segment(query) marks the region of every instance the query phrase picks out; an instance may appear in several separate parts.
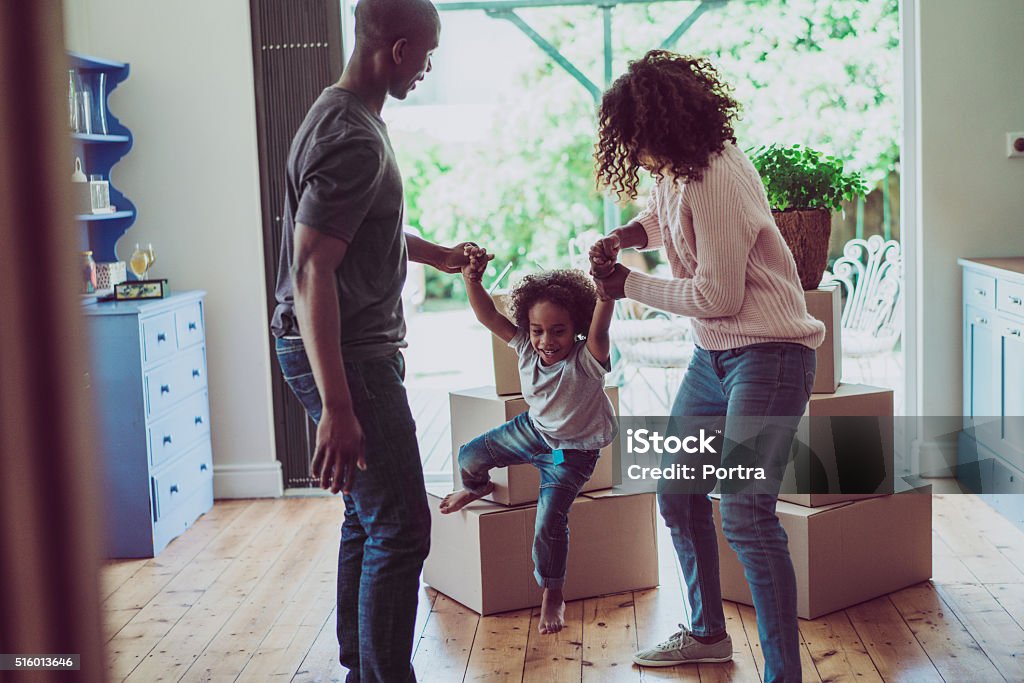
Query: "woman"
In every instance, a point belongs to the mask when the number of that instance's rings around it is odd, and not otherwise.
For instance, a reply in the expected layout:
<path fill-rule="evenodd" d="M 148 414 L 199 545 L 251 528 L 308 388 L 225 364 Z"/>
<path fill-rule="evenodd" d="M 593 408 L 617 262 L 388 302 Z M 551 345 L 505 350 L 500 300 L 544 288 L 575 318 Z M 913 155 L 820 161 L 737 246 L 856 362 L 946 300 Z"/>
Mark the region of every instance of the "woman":
<path fill-rule="evenodd" d="M 732 124 L 739 107 L 708 61 L 655 50 L 636 62 L 604 94 L 600 112 L 600 140 L 596 151 L 598 182 L 626 198 L 635 198 L 639 169 L 646 169 L 658 179 L 646 208 L 634 221 L 600 240 L 590 252 L 592 267 L 602 296 L 630 299 L 691 318 L 698 347 L 672 406 L 672 415 L 688 425 L 724 418 L 726 443 L 721 465 L 747 465 L 752 457 L 768 474 L 756 492 L 726 493 L 720 502 L 724 534 L 738 555 L 751 589 L 765 661 L 765 681 L 801 681 L 795 578 L 786 535 L 775 513 L 778 490 L 799 417 L 804 413 L 815 375 L 815 349 L 824 340 L 824 325 L 808 315 L 794 260 L 776 227 L 757 171 L 736 144 Z M 722 605 L 716 537 L 709 497 L 662 490 L 658 496 L 661 513 L 670 529 L 683 572 L 692 611 L 692 623 L 659 645 L 637 653 L 633 661 L 643 666 L 671 666 L 684 663 L 728 661 L 733 656 Z M 631 271 L 615 261 L 620 248 L 664 249 L 671 267 L 671 280 Z"/>

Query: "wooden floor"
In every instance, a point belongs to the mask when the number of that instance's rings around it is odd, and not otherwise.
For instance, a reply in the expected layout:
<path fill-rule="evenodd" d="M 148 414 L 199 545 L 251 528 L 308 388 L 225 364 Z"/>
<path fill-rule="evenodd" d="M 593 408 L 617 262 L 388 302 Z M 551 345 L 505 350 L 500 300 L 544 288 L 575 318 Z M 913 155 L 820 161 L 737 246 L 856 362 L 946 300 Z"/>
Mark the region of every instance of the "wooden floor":
<path fill-rule="evenodd" d="M 338 681 L 345 674 L 336 661 L 334 613 L 337 531 L 341 517 L 340 501 L 324 498 L 287 498 L 275 500 L 221 502 L 155 559 L 111 562 L 103 571 L 102 592 L 111 679 L 135 681 Z M 805 681 L 1024 681 L 1024 534 L 971 495 L 935 496 L 934 539 L 934 580 L 814 621 L 800 623 Z M 421 681 L 541 681 L 545 683 L 580 681 L 759 681 L 764 669 L 752 608 L 726 603 L 727 624 L 734 643 L 734 662 L 643 671 L 629 664 L 633 649 L 670 636 L 679 621 L 688 621 L 676 564 L 664 539 L 661 545 L 662 587 L 568 604 L 568 629 L 554 638 L 536 634 L 537 613 L 528 610 L 483 618 L 425 586 L 421 593 L 415 665 Z"/>

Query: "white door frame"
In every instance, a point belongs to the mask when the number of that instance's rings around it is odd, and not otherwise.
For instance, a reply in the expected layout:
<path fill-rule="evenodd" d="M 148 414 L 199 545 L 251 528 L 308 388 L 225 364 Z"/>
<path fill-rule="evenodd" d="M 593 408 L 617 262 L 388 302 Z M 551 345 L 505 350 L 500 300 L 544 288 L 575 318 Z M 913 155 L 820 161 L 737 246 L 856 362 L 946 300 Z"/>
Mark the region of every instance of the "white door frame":
<path fill-rule="evenodd" d="M 920 0 L 900 0 L 900 16 L 902 75 L 902 105 L 901 178 L 900 198 L 901 208 L 901 239 L 904 258 L 904 329 L 903 342 L 904 366 L 904 413 L 908 416 L 917 416 L 924 401 L 921 392 L 922 369 L 920 363 L 922 358 L 920 332 L 922 328 L 921 315 L 923 308 L 920 303 L 922 270 L 921 263 L 922 228 L 920 218 L 920 201 L 921 197 L 920 140 L 919 25 L 918 21 Z"/>

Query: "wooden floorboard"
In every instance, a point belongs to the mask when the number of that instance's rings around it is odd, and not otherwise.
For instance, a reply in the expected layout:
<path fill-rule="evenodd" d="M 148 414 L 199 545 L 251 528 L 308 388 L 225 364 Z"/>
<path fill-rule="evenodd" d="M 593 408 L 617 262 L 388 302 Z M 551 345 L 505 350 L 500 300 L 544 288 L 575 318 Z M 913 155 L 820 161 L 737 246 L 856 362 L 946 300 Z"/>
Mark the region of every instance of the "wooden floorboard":
<path fill-rule="evenodd" d="M 940 586 L 936 589 L 943 601 L 955 614 L 997 669 L 1009 681 L 1024 681 L 1024 632 L 1019 625 L 985 587 L 980 585 L 960 585 L 956 586 Z"/>
<path fill-rule="evenodd" d="M 104 569 L 101 584 L 110 680 L 151 681 L 343 681 L 346 672 L 339 663 L 335 626 L 336 556 L 342 505 L 333 498 L 291 498 L 272 500 L 221 502 L 155 559 L 111 561 Z M 800 625 L 804 681 L 936 681 L 1024 681 L 1024 534 L 974 496 L 936 496 L 933 540 L 934 580 Z M 694 683 L 761 681 L 763 661 L 753 608 L 728 602 L 724 605 L 734 650 L 734 662 L 642 670 L 630 662 L 635 649 L 658 643 L 690 621 L 679 569 L 667 532 L 659 527 L 661 587 L 568 603 L 566 630 L 546 637 L 537 632 L 538 609 L 483 617 L 427 586 L 421 587 L 414 661 L 420 681 L 489 681 L 557 683 L 565 681 L 688 681 Z"/>
<path fill-rule="evenodd" d="M 959 681 L 975 679 L 998 681 L 1003 677 L 983 650 L 960 621 L 945 605 L 930 583 L 925 583 L 902 590 L 890 595 L 890 599 L 938 672 L 947 681 Z"/>
<path fill-rule="evenodd" d="M 576 681 L 582 679 L 583 663 L 583 601 L 567 602 L 565 616 L 566 626 L 560 633 L 549 635 L 540 635 L 538 628 L 540 610 L 532 610 L 528 635 L 527 654 L 524 666 L 523 681 L 527 683 L 545 683 L 557 681 Z"/>
<path fill-rule="evenodd" d="M 863 643 L 877 670 L 886 681 L 900 681 L 943 682 L 941 676 L 897 610 L 888 597 L 882 597 L 855 606 L 846 610 L 857 633 Z"/>
<path fill-rule="evenodd" d="M 431 611 L 413 660 L 419 682 L 449 683 L 464 680 L 480 619 L 473 611 L 440 593 Z"/>
<path fill-rule="evenodd" d="M 159 641 L 125 680 L 143 682 L 180 680 L 196 661 L 205 654 L 206 649 L 239 607 L 244 604 L 276 561 L 296 537 L 296 533 L 325 501 L 318 499 L 283 499 L 270 504 L 271 514 L 264 524 L 254 529 L 238 529 L 239 535 L 251 540 L 240 548 L 222 550 L 233 558 L 213 582 Z M 219 565 L 225 559 L 212 552 L 206 561 Z"/>
<path fill-rule="evenodd" d="M 523 679 L 531 619 L 530 609 L 512 612 L 480 618 L 466 672 L 464 681 L 484 682 L 519 683 Z"/>
<path fill-rule="evenodd" d="M 806 647 L 816 674 L 821 680 L 839 683 L 849 683 L 856 681 L 866 683 L 881 683 L 882 678 L 845 611 L 841 611 L 813 620 L 801 620 L 799 625 L 802 638 Z"/>

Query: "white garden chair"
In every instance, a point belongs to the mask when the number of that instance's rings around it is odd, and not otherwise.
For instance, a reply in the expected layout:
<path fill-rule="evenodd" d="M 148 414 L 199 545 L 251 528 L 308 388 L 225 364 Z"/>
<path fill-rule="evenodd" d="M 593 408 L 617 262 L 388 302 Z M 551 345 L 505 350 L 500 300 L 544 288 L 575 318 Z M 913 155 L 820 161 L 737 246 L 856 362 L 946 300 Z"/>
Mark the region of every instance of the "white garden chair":
<path fill-rule="evenodd" d="M 831 273 L 826 271 L 822 283 L 840 282 L 846 298 L 842 314 L 842 356 L 854 359 L 860 369 L 873 358 L 892 353 L 901 337 L 903 329 L 903 263 L 900 243 L 875 235 L 866 239 L 852 239 L 843 247 L 843 256 L 836 260 Z"/>
<path fill-rule="evenodd" d="M 631 398 L 623 398 L 624 414 L 643 414 L 652 415 L 667 414 L 682 375 L 688 366 L 694 350 L 689 318 L 665 312 L 628 300 L 616 301 L 615 313 L 610 330 L 610 335 L 617 357 L 611 373 L 612 381 L 624 389 L 623 394 L 630 394 Z M 589 249 L 603 235 L 596 231 L 588 231 L 569 240 L 569 258 L 572 267 L 589 273 Z M 626 386 L 637 380 L 642 381 L 648 397 L 638 396 Z M 656 374 L 654 380 L 644 374 L 643 370 L 654 370 Z"/>

